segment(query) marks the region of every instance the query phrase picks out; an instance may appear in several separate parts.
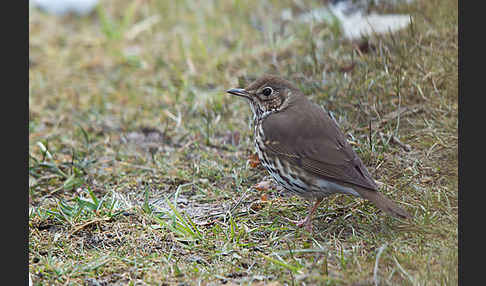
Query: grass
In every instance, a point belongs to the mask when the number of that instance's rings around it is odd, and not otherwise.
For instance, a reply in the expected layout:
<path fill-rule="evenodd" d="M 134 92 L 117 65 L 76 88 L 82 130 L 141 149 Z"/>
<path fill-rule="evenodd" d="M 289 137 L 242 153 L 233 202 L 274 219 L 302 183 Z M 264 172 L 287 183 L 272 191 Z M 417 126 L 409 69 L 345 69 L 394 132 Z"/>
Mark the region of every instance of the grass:
<path fill-rule="evenodd" d="M 458 198 L 457 147 L 458 50 L 457 1 L 421 1 L 395 7 L 376 7 L 388 12 L 412 14 L 412 26 L 392 35 L 375 36 L 367 40 L 371 49 L 358 51 L 353 43 L 341 40 L 335 23 L 307 24 L 281 20 L 282 10 L 291 9 L 294 16 L 320 5 L 317 1 L 104 1 L 90 17 L 54 17 L 31 9 L 29 23 L 29 270 L 36 285 L 153 285 L 217 285 L 221 284 L 282 285 L 451 285 L 458 283 Z M 312 235 L 282 218 L 299 219 L 306 215 L 307 203 L 298 197 L 287 197 L 272 189 L 264 193 L 250 188 L 267 174 L 247 162 L 253 151 L 252 134 L 248 126 L 250 111 L 246 103 L 225 95 L 224 89 L 242 87 L 263 73 L 276 73 L 293 81 L 314 101 L 331 110 L 350 141 L 388 197 L 404 206 L 415 218 L 409 223 L 391 219 L 363 200 L 339 195 L 328 198 L 319 208 Z"/>

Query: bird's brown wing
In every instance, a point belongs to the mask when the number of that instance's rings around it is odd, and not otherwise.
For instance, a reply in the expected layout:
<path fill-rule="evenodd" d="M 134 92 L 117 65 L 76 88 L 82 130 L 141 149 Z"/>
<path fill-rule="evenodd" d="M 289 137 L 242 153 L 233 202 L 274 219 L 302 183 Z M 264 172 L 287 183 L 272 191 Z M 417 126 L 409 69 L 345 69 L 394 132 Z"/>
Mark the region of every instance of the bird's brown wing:
<path fill-rule="evenodd" d="M 303 96 L 299 96 L 295 101 L 290 103 L 286 110 L 269 115 L 263 122 L 263 126 L 265 137 L 265 145 L 269 151 L 299 166 L 305 170 L 328 179 L 362 187 L 373 190 L 377 190 L 377 186 L 361 160 L 347 141 L 344 135 L 335 122 L 323 109 Z"/>

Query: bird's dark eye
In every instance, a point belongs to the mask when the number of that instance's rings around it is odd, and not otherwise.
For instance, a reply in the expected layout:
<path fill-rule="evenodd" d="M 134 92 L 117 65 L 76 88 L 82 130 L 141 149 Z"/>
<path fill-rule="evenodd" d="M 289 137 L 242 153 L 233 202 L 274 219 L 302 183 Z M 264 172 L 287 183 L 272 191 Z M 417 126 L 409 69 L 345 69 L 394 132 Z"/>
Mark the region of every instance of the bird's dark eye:
<path fill-rule="evenodd" d="M 262 94 L 265 96 L 269 96 L 273 93 L 273 89 L 270 87 L 266 87 L 262 90 Z"/>

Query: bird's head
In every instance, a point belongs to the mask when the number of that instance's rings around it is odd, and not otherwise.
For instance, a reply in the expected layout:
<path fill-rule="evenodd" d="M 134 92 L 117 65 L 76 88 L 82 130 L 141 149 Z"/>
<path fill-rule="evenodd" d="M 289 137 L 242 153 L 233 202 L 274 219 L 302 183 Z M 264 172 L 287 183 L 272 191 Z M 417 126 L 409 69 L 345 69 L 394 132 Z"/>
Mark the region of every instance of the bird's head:
<path fill-rule="evenodd" d="M 247 88 L 235 88 L 227 90 L 227 93 L 242 97 L 248 100 L 254 116 L 258 119 L 264 118 L 272 113 L 284 110 L 288 105 L 292 98 L 299 95 L 301 92 L 288 81 L 279 77 L 266 75 L 260 78 L 251 83 Z"/>

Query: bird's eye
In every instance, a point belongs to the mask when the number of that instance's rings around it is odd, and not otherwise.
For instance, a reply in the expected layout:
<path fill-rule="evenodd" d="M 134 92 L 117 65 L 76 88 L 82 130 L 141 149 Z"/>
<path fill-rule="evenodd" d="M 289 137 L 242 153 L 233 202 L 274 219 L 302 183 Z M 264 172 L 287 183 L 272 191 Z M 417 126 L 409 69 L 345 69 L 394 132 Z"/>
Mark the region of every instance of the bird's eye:
<path fill-rule="evenodd" d="M 273 89 L 270 87 L 266 87 L 262 90 L 262 94 L 265 96 L 269 96 L 273 93 Z"/>

